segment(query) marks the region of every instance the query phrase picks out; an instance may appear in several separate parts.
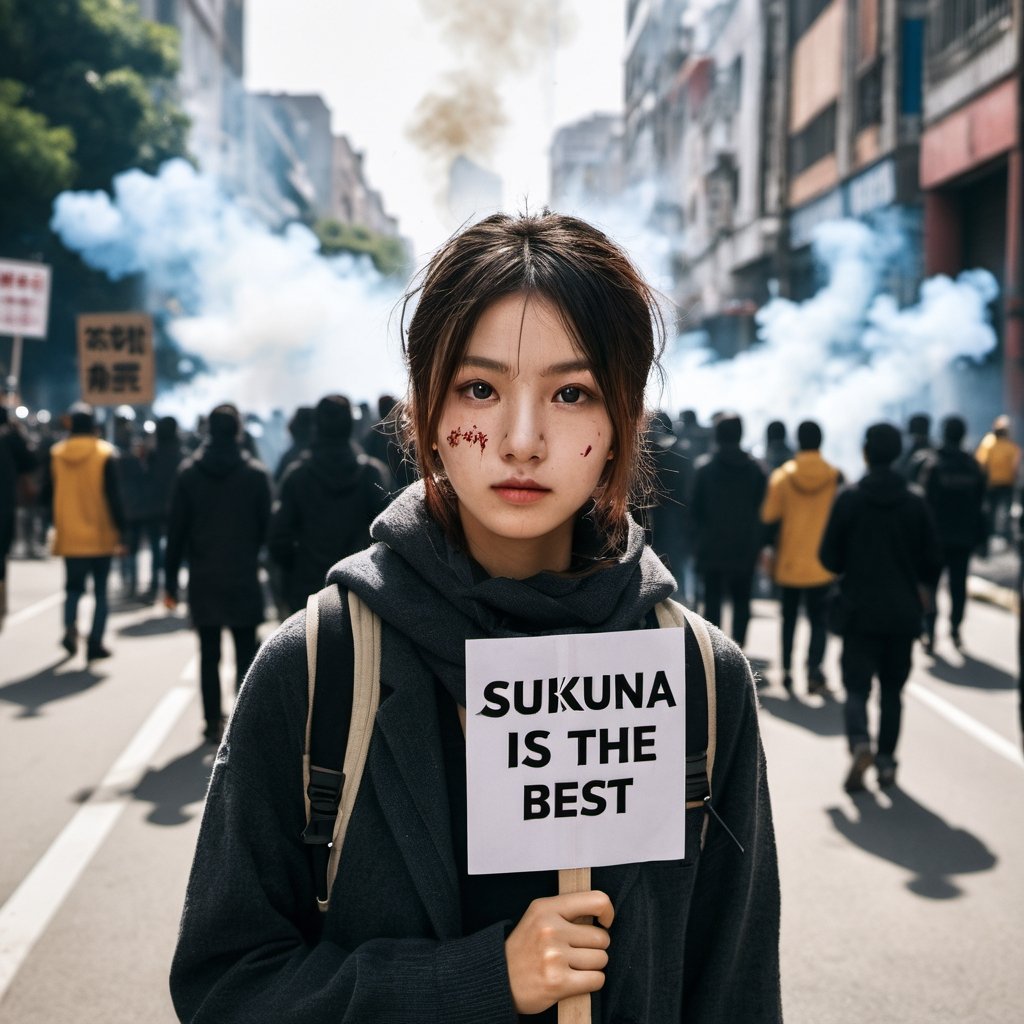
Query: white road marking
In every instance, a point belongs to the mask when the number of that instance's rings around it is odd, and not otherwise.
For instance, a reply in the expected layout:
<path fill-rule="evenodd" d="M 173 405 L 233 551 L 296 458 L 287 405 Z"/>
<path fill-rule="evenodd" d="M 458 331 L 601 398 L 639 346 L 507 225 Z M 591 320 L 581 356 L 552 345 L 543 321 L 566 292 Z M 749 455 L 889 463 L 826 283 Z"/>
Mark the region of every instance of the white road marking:
<path fill-rule="evenodd" d="M 195 687 L 178 684 L 165 694 L 95 790 L 74 815 L 41 858 L 0 909 L 0 1002 L 5 995 L 18 971 L 95 854 L 112 830 L 153 757 L 195 695 Z M 196 658 L 192 658 L 181 675 L 182 679 L 194 676 Z"/>
<path fill-rule="evenodd" d="M 9 614 L 6 618 L 5 627 L 15 626 L 64 601 L 64 592 L 62 591 L 51 595 L 17 612 Z"/>
<path fill-rule="evenodd" d="M 949 702 L 919 683 L 908 683 L 907 688 L 912 695 L 955 726 L 1018 767 L 1024 768 L 1024 754 L 1020 747 L 976 720 Z"/>

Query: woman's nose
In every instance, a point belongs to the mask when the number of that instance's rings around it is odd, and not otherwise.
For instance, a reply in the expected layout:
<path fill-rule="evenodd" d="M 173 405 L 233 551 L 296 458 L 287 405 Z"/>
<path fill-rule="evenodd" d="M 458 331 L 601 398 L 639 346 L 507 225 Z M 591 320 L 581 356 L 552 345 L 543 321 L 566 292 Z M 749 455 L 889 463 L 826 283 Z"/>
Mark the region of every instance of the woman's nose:
<path fill-rule="evenodd" d="M 542 418 L 532 404 L 524 401 L 512 404 L 505 425 L 506 430 L 500 446 L 500 454 L 504 459 L 523 462 L 542 458 L 546 450 Z"/>

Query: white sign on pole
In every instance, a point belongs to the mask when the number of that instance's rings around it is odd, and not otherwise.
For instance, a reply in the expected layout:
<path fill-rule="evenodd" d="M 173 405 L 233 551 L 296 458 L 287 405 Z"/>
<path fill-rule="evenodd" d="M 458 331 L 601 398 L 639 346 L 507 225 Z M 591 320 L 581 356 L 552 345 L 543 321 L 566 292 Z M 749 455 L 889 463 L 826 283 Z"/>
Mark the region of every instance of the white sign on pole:
<path fill-rule="evenodd" d="M 31 262 L 0 259 L 0 335 L 30 338 L 45 339 L 47 334 L 51 279 L 51 269 L 49 265 Z"/>
<path fill-rule="evenodd" d="M 635 631 L 466 641 L 468 870 L 473 875 L 682 859 L 685 851 L 685 693 L 683 629 L 655 629 Z"/>

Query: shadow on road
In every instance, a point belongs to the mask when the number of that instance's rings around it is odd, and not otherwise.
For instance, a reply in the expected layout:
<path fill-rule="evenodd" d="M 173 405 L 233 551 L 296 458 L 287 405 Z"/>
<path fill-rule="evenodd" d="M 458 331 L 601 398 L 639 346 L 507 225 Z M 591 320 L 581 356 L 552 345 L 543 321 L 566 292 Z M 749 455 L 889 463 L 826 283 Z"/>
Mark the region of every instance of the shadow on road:
<path fill-rule="evenodd" d="M 836 830 L 844 837 L 867 852 L 905 868 L 915 875 L 906 885 L 912 893 L 930 899 L 950 899 L 961 895 L 962 891 L 955 883 L 954 876 L 991 870 L 998 860 L 982 841 L 964 829 L 953 827 L 897 787 L 887 790 L 892 806 L 881 805 L 873 793 L 860 793 L 853 800 L 858 816 L 851 819 L 845 808 L 833 807 L 827 811 Z"/>
<path fill-rule="evenodd" d="M 139 637 L 163 635 L 192 629 L 188 618 L 165 614 L 159 614 L 139 621 L 132 623 L 117 630 L 118 635 L 130 637 Z"/>
<path fill-rule="evenodd" d="M 1018 684 L 1017 679 L 1000 668 L 964 652 L 962 665 L 948 661 L 940 654 L 935 655 L 928 670 L 929 674 L 937 679 L 965 687 L 982 689 L 999 690 L 1016 689 Z"/>
<path fill-rule="evenodd" d="M 153 805 L 147 816 L 149 823 L 162 826 L 174 826 L 184 824 L 193 818 L 198 811 L 185 811 L 190 806 L 204 800 L 215 754 L 214 748 L 205 744 L 201 744 L 194 749 L 172 760 L 160 768 L 148 770 L 131 793 L 134 798 Z"/>
<path fill-rule="evenodd" d="M 68 667 L 71 660 L 71 656 L 66 656 L 46 668 L 32 675 L 0 686 L 0 701 L 19 706 L 23 709 L 16 717 L 21 718 L 38 717 L 41 710 L 45 705 L 83 693 L 105 679 L 106 675 L 97 673 L 91 666 L 72 668 Z"/>
<path fill-rule="evenodd" d="M 822 737 L 832 737 L 845 735 L 842 713 L 842 706 L 833 698 L 826 699 L 823 704 L 818 697 L 806 701 L 797 696 L 788 696 L 784 698 L 768 695 L 761 692 L 760 697 L 763 710 L 780 720 L 796 725 Z"/>

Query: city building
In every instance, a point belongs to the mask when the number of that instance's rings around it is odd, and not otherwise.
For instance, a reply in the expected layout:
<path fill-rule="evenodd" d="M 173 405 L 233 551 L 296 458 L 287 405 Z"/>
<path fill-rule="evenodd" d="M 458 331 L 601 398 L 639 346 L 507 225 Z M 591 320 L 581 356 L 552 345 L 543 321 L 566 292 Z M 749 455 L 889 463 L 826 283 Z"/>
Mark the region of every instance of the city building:
<path fill-rule="evenodd" d="M 348 138 L 342 134 L 333 137 L 333 156 L 331 185 L 330 216 L 342 224 L 362 226 L 375 233 L 390 237 L 397 237 L 399 232 L 397 219 L 386 213 L 380 192 L 370 188 L 366 182 L 363 165 L 363 154 L 355 150 Z"/>
<path fill-rule="evenodd" d="M 903 302 L 914 299 L 923 273 L 921 258 L 922 209 L 917 174 L 921 114 L 925 16 L 929 5 L 923 0 L 797 0 L 780 6 L 780 15 L 788 20 L 789 65 L 786 182 L 790 263 L 786 282 L 793 297 L 802 298 L 812 293 L 816 283 L 809 245 L 816 225 L 843 217 L 856 217 L 901 239 L 901 258 L 894 266 L 886 286 Z"/>
<path fill-rule="evenodd" d="M 576 202 L 605 202 L 620 194 L 624 183 L 623 119 L 620 115 L 597 113 L 564 126 L 555 133 L 550 152 L 550 202 L 555 208 Z"/>
<path fill-rule="evenodd" d="M 456 225 L 476 219 L 502 209 L 503 183 L 500 176 L 478 164 L 464 155 L 459 155 L 452 161 L 448 176 L 447 205 Z"/>
<path fill-rule="evenodd" d="M 983 267 L 992 272 L 1001 285 L 1001 300 L 992 307 L 1001 345 L 996 355 L 1001 370 L 1003 407 L 1019 416 L 1024 412 L 1024 331 L 1021 284 L 1023 272 L 1021 227 L 1024 187 L 1022 181 L 1021 0 L 935 0 L 929 12 L 924 80 L 924 127 L 920 155 L 920 183 L 924 191 L 926 267 L 929 273 L 955 273 L 969 267 Z"/>
<path fill-rule="evenodd" d="M 228 184 L 240 180 L 245 111 L 244 86 L 244 22 L 245 0 L 136 0 L 143 17 L 175 27 L 180 35 L 181 65 L 177 81 L 182 106 L 192 121 L 189 146 L 202 168 Z"/>

